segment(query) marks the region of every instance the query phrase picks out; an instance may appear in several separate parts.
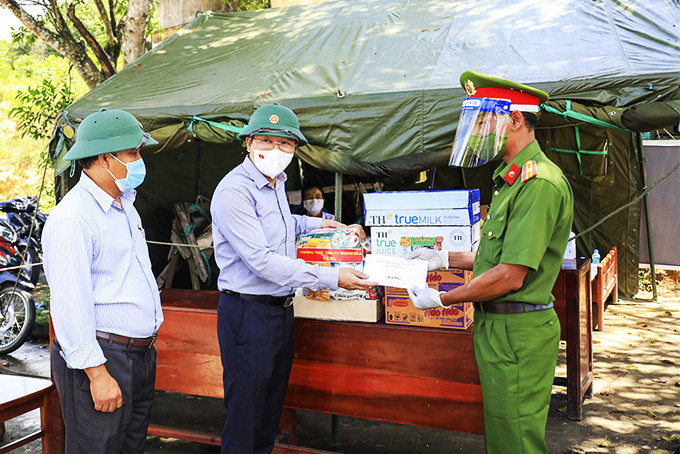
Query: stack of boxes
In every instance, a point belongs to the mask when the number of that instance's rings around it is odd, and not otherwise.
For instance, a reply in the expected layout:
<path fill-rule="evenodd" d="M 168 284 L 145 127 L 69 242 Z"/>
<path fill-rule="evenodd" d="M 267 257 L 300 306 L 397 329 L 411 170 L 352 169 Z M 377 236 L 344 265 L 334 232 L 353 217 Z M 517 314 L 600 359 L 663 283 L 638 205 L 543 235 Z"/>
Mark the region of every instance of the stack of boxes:
<path fill-rule="evenodd" d="M 403 257 L 413 250 L 423 247 L 449 252 L 476 252 L 480 237 L 480 202 L 478 190 L 458 190 L 454 191 L 380 192 L 364 194 L 364 218 L 367 226 L 371 226 L 371 254 Z M 467 329 L 473 321 L 473 308 L 471 303 L 464 303 L 423 311 L 414 307 L 409 298 L 406 289 L 385 287 L 385 323 L 461 329 Z M 428 272 L 427 285 L 440 291 L 447 291 L 472 280 L 472 274 L 468 271 L 451 269 Z"/>
<path fill-rule="evenodd" d="M 336 290 L 323 289 L 315 290 L 303 288 L 298 290 L 294 299 L 295 317 L 333 320 L 375 322 L 381 319 L 384 311 L 382 300 L 377 288 L 371 288 L 367 291 L 359 290 L 348 290 L 340 288 Z M 358 224 L 341 230 L 329 229 L 321 229 L 312 233 L 301 235 L 297 242 L 297 258 L 305 260 L 309 264 L 333 267 L 351 267 L 362 271 L 364 255 L 369 246 L 363 229 Z"/>

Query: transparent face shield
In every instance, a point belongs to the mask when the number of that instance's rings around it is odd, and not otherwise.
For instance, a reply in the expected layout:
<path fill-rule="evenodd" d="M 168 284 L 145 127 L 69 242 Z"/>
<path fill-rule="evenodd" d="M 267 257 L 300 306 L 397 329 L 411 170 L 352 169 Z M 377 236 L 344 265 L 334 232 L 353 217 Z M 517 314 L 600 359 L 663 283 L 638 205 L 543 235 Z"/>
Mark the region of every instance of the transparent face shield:
<path fill-rule="evenodd" d="M 485 98 L 466 98 L 463 103 L 460 119 L 455 138 L 449 165 L 461 167 L 477 167 L 495 159 L 503 152 L 508 137 L 503 133 L 510 119 L 510 107 L 511 103 L 509 100 Z"/>

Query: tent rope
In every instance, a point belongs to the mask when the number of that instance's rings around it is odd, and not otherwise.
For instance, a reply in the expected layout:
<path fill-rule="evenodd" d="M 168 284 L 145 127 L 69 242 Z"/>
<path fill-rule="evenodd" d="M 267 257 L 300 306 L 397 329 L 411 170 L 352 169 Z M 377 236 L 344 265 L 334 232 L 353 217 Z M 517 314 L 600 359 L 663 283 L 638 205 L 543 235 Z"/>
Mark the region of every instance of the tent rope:
<path fill-rule="evenodd" d="M 566 100 L 565 111 L 561 111 L 551 106 L 541 104 L 541 110 L 561 116 L 568 122 L 573 119 L 603 127 L 611 128 L 619 130 L 633 132 L 633 131 L 623 128 L 617 126 L 581 113 L 571 110 L 571 100 Z M 581 154 L 600 155 L 608 155 L 607 141 L 603 150 L 582 150 L 581 146 L 579 126 L 574 124 L 576 146 L 575 150 L 561 148 L 551 147 L 551 151 L 566 153 L 575 153 L 578 162 L 579 170 L 579 174 L 583 175 Z"/>
<path fill-rule="evenodd" d="M 185 247 L 189 248 L 190 247 L 205 249 L 215 248 L 214 247 L 213 245 L 205 246 L 199 245 L 195 245 L 180 243 L 164 242 L 148 240 L 146 242 L 149 244 L 161 245 L 168 246 Z"/>
<path fill-rule="evenodd" d="M 586 114 L 581 113 L 571 110 L 571 100 L 566 100 L 565 111 L 561 111 L 551 106 L 541 103 L 540 108 L 546 112 L 555 114 L 563 117 L 567 122 L 571 119 L 577 120 L 593 124 L 598 126 L 630 132 L 635 132 L 629 129 L 620 127 L 614 124 L 603 121 Z"/>
<path fill-rule="evenodd" d="M 657 185 L 669 177 L 680 168 L 680 162 L 678 162 L 670 171 L 660 178 L 656 180 L 653 184 L 647 187 L 637 196 L 629 202 L 610 213 L 591 226 L 581 232 L 570 238 L 570 240 L 578 238 L 590 232 L 615 215 L 626 208 L 637 203 L 651 191 Z"/>
<path fill-rule="evenodd" d="M 197 137 L 197 136 L 194 130 L 194 125 L 199 122 L 204 122 L 210 127 L 214 127 L 220 129 L 230 132 L 236 133 L 240 133 L 243 129 L 243 128 L 227 124 L 207 120 L 197 116 L 193 116 L 190 123 L 187 126 L 188 131 L 193 137 Z"/>

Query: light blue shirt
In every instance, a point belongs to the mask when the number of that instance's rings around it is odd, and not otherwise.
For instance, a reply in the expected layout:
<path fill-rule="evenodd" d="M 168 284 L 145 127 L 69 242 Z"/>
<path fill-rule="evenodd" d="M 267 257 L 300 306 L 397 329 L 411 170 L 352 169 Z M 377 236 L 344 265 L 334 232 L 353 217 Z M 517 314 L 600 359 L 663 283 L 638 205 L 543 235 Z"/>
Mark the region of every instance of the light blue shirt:
<path fill-rule="evenodd" d="M 216 262 L 220 269 L 218 288 L 242 293 L 277 296 L 292 294 L 297 287 L 337 289 L 339 269 L 308 264 L 296 258 L 295 240 L 298 235 L 320 227 L 323 219 L 305 216 L 291 215 L 285 191 L 286 173 L 278 175 L 276 187 L 272 186 L 247 156 L 243 163 L 227 174 L 217 186 L 211 202 L 212 228 Z"/>
<path fill-rule="evenodd" d="M 144 232 L 139 215 L 133 205 L 136 195 L 135 190 L 125 191 L 120 196 L 122 207 L 83 171 L 78 183 L 63 198 L 48 216 L 42 237 L 44 269 L 50 289 L 50 313 L 56 337 L 62 349 L 62 355 L 70 368 L 81 369 L 102 365 L 106 360 L 96 339 L 96 330 L 131 337 L 142 338 L 152 336 L 159 328 L 163 320 L 158 287 L 152 271 Z"/>

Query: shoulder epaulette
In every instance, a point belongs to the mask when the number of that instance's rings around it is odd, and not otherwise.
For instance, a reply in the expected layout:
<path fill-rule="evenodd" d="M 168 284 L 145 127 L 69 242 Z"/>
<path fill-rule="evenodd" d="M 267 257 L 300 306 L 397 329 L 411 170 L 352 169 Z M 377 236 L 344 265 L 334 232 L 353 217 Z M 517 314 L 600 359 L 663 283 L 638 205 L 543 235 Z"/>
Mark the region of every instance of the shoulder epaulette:
<path fill-rule="evenodd" d="M 537 165 L 536 161 L 527 161 L 523 166 L 521 172 L 521 182 L 525 182 L 534 177 L 537 176 Z"/>

